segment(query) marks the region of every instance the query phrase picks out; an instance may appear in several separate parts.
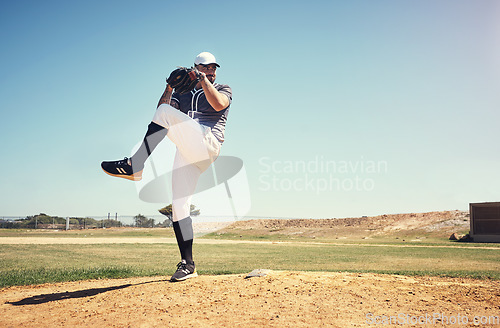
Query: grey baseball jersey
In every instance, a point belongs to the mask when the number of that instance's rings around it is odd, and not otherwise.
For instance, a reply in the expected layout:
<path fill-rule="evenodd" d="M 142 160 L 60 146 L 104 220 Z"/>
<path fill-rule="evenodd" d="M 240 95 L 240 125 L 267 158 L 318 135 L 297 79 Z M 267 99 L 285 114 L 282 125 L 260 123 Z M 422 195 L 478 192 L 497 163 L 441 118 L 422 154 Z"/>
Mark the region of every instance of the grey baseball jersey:
<path fill-rule="evenodd" d="M 174 92 L 171 99 L 178 104 L 181 111 L 196 121 L 200 124 L 211 128 L 213 135 L 222 143 L 224 140 L 225 127 L 229 110 L 232 100 L 232 89 L 227 85 L 215 83 L 213 84 L 217 91 L 227 96 L 229 100 L 229 106 L 225 109 L 217 112 L 209 103 L 206 98 L 203 89 L 196 89 L 188 93 L 181 95 Z"/>

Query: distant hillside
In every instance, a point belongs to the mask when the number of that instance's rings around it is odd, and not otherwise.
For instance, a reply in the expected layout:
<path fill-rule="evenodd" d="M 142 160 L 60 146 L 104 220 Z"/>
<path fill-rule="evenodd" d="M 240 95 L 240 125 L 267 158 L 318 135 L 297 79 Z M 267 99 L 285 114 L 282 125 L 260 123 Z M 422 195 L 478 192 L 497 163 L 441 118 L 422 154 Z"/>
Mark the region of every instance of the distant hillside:
<path fill-rule="evenodd" d="M 468 212 L 460 211 L 441 211 L 437 212 L 381 215 L 372 217 L 330 219 L 265 219 L 238 221 L 218 231 L 219 234 L 229 233 L 234 234 L 257 235 L 270 235 L 275 234 L 291 236 L 334 238 L 353 237 L 371 237 L 379 235 L 400 235 L 409 234 L 414 235 L 420 233 L 424 235 L 443 236 L 448 236 L 452 233 L 457 232 L 467 233 L 470 226 Z"/>

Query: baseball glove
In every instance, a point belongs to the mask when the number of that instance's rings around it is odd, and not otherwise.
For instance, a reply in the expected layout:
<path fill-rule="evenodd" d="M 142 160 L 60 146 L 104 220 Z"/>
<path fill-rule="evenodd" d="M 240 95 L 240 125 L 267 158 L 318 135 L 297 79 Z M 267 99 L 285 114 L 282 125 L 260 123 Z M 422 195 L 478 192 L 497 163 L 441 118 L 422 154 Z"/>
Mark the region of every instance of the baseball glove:
<path fill-rule="evenodd" d="M 166 80 L 169 85 L 173 88 L 176 93 L 183 94 L 192 91 L 195 87 L 197 83 L 201 80 L 201 74 L 197 69 L 193 67 L 189 68 L 185 67 L 179 67 L 171 72 L 170 76 Z"/>

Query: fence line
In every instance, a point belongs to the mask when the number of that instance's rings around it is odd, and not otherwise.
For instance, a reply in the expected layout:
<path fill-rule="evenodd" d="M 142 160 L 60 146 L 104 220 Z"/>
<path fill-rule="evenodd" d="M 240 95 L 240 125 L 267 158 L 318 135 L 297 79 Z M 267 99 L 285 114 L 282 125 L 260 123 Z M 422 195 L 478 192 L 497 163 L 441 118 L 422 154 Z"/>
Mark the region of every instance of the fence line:
<path fill-rule="evenodd" d="M 149 215 L 141 215 L 141 220 L 137 220 L 138 215 L 119 215 L 115 213 L 115 215 L 111 215 L 79 217 L 61 217 L 45 215 L 26 216 L 0 216 L 0 228 L 6 229 L 11 228 L 48 229 L 56 229 L 61 230 L 68 229 L 72 230 L 79 229 L 89 229 L 119 227 L 146 227 L 150 228 L 157 227 L 169 227 L 172 223 L 167 216 L 161 214 Z M 231 216 L 206 216 L 201 215 L 193 217 L 193 222 L 201 224 L 206 223 L 228 223 L 240 220 L 265 219 L 292 219 L 294 218 L 272 217 L 251 217 L 235 218 Z"/>

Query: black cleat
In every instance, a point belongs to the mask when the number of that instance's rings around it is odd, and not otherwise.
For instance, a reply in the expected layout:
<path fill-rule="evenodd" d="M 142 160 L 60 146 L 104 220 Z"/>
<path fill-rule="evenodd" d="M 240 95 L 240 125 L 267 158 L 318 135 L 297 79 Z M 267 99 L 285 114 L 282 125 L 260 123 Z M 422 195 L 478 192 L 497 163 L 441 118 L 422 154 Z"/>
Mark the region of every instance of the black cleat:
<path fill-rule="evenodd" d="M 195 268 L 194 262 L 189 264 L 183 259 L 182 261 L 178 263 L 177 268 L 177 270 L 171 278 L 170 281 L 172 282 L 176 282 L 185 280 L 191 278 L 197 277 L 198 275 Z"/>
<path fill-rule="evenodd" d="M 129 159 L 126 156 L 123 160 L 113 161 L 106 161 L 101 163 L 101 166 L 104 172 L 112 176 L 123 178 L 134 181 L 140 181 L 142 178 L 142 173 L 143 169 L 138 170 L 134 171 Z"/>

